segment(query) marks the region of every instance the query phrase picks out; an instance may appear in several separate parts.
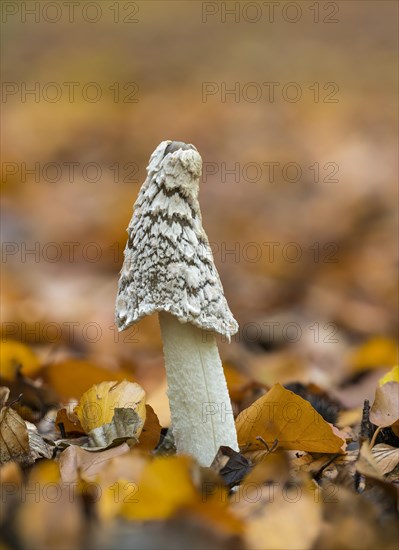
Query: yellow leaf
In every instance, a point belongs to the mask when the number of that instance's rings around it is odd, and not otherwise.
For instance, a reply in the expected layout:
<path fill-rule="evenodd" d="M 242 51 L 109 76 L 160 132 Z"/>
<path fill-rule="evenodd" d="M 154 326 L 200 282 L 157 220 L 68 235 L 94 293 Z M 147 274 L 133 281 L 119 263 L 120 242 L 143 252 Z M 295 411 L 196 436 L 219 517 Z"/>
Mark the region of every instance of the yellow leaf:
<path fill-rule="evenodd" d="M 271 446 L 277 438 L 279 447 L 291 450 L 300 450 L 309 452 L 332 453 L 341 453 L 345 444 L 345 440 L 335 434 L 332 426 L 324 420 L 320 414 L 305 400 L 292 392 L 287 390 L 279 384 L 275 384 L 268 392 L 249 407 L 240 413 L 236 420 L 236 424 L 239 444 L 241 448 L 251 451 L 265 448 L 264 444 L 256 438 L 260 436 Z"/>
<path fill-rule="evenodd" d="M 124 502 L 121 511 L 122 516 L 128 519 L 141 520 L 162 520 L 172 516 L 177 510 L 195 503 L 200 499 L 193 481 L 191 472 L 194 462 L 192 458 L 187 456 L 169 456 L 165 457 L 157 457 L 145 467 L 138 485 L 137 494 L 131 499 L 137 502 Z"/>
<path fill-rule="evenodd" d="M 9 381 L 14 381 L 18 370 L 18 366 L 22 366 L 22 373 L 26 376 L 30 376 L 37 372 L 40 368 L 40 363 L 38 358 L 34 352 L 29 347 L 22 343 L 17 341 L 6 341 L 0 347 L 0 376 Z"/>
<path fill-rule="evenodd" d="M 379 386 L 383 386 L 385 383 L 393 381 L 395 382 L 399 382 L 399 365 L 396 365 L 386 374 L 379 380 Z"/>
<path fill-rule="evenodd" d="M 146 412 L 145 405 L 145 391 L 136 383 L 125 381 L 119 383 L 115 381 L 102 382 L 93 386 L 83 394 L 75 411 L 82 427 L 87 434 L 92 430 L 112 421 L 116 409 L 133 408 L 144 421 Z"/>
<path fill-rule="evenodd" d="M 372 368 L 389 367 L 396 364 L 398 360 L 398 347 L 396 342 L 390 339 L 382 337 L 374 337 L 369 340 L 358 348 L 352 355 L 350 362 L 354 370 L 364 370 Z"/>

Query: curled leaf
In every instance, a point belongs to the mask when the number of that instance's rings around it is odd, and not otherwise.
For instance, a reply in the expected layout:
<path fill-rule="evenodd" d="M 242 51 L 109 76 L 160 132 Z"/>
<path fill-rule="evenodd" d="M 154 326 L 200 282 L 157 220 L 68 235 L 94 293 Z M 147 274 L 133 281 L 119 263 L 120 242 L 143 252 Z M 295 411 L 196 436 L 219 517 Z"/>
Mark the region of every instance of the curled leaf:
<path fill-rule="evenodd" d="M 145 392 L 138 384 L 126 381 L 118 383 L 113 381 L 95 385 L 84 393 L 75 411 L 81 425 L 89 436 L 90 446 L 94 448 L 106 448 L 130 439 L 137 441 L 141 433 L 146 418 L 145 397 Z"/>

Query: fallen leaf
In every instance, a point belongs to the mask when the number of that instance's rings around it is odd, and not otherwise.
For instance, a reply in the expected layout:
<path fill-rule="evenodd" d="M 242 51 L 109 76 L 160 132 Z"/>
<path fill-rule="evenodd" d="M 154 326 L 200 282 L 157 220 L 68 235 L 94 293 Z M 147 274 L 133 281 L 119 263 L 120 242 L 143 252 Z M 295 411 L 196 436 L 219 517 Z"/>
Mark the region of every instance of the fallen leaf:
<path fill-rule="evenodd" d="M 356 470 L 361 474 L 367 477 L 374 479 L 383 480 L 383 472 L 381 468 L 375 459 L 371 450 L 368 442 L 364 441 L 362 445 L 360 450 L 359 457 L 356 463 Z"/>
<path fill-rule="evenodd" d="M 243 478 L 251 469 L 251 464 L 248 459 L 243 456 L 242 454 L 235 451 L 229 447 L 221 446 L 216 456 L 211 465 L 212 470 L 219 474 L 227 486 L 231 488 L 240 483 Z"/>
<path fill-rule="evenodd" d="M 143 415 L 145 410 L 145 391 L 137 384 L 125 380 L 119 383 L 115 381 L 104 382 L 92 386 L 88 391 L 84 393 L 75 409 L 77 415 L 82 426 L 87 433 L 96 428 L 111 422 L 113 418 L 115 409 L 132 408 Z"/>
<path fill-rule="evenodd" d="M 18 413 L 9 406 L 2 406 L 0 413 L 0 464 L 3 464 L 11 460 L 15 460 L 23 464 L 27 464 L 31 463 L 30 454 L 28 430 L 24 420 L 20 417 Z M 2 390 L 2 401 L 5 402 L 8 397 L 8 388 L 6 391 Z"/>
<path fill-rule="evenodd" d="M 136 449 L 146 451 L 152 451 L 157 446 L 159 442 L 162 429 L 157 416 L 151 406 L 147 404 L 146 407 L 146 415 L 145 422 L 143 428 L 139 437 L 139 443 L 135 447 Z"/>
<path fill-rule="evenodd" d="M 399 420 L 399 383 L 394 381 L 390 381 L 378 387 L 375 393 L 375 399 L 370 412 L 370 421 L 377 426 L 386 427 L 393 425 Z"/>
<path fill-rule="evenodd" d="M 99 384 L 94 386 L 83 395 L 74 411 L 78 418 L 82 427 L 89 436 L 91 448 L 105 448 L 113 444 L 129 439 L 137 441 L 141 433 L 146 418 L 145 397 L 145 392 L 138 384 L 126 381 L 118 383 L 114 381 Z"/>
<path fill-rule="evenodd" d="M 385 444 L 377 444 L 372 448 L 371 453 L 374 459 L 380 470 L 383 474 L 387 474 L 394 470 L 399 463 L 399 449 Z"/>
<path fill-rule="evenodd" d="M 55 446 L 47 443 L 39 433 L 35 425 L 27 421 L 25 421 L 28 430 L 29 446 L 29 455 L 31 462 L 35 461 L 39 459 L 45 458 L 49 459 L 52 458 Z"/>
<path fill-rule="evenodd" d="M 248 408 L 241 412 L 236 421 L 238 440 L 241 449 L 249 451 L 264 449 L 264 444 L 256 438 L 262 437 L 271 448 L 276 438 L 280 447 L 285 449 L 324 453 L 342 453 L 345 446 L 344 439 L 335 434 L 331 425 L 324 420 L 308 402 L 292 392 L 284 388 L 279 384 L 275 384 L 268 393 L 256 401 Z"/>
<path fill-rule="evenodd" d="M 125 443 L 108 450 L 97 452 L 89 452 L 78 446 L 72 445 L 66 448 L 61 454 L 59 460 L 59 466 L 61 478 L 64 483 L 76 483 L 80 478 L 86 481 L 92 480 L 104 469 L 106 462 L 113 458 L 129 452 L 129 446 Z"/>
<path fill-rule="evenodd" d="M 133 440 L 136 444 L 138 441 L 138 437 L 141 432 L 144 423 L 144 419 L 137 414 L 137 412 L 132 409 L 126 408 L 116 408 L 111 422 L 94 429 L 89 432 L 89 438 L 90 446 L 94 448 L 106 448 L 111 445 L 115 445 L 127 440 Z"/>

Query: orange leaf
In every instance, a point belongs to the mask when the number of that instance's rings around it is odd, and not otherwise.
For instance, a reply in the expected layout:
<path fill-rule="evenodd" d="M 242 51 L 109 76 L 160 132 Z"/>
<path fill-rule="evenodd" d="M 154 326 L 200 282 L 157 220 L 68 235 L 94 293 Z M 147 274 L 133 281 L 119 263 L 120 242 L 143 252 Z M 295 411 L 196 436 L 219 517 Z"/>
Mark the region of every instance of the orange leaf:
<path fill-rule="evenodd" d="M 280 447 L 291 450 L 300 450 L 309 452 L 330 453 L 342 453 L 345 445 L 345 440 L 335 434 L 331 425 L 325 421 L 319 413 L 308 402 L 279 384 L 275 384 L 268 392 L 249 407 L 240 413 L 236 421 L 239 445 L 249 451 L 264 449 L 264 444 L 255 438 L 260 436 L 271 446 L 277 438 Z"/>
<path fill-rule="evenodd" d="M 145 451 L 152 451 L 157 445 L 159 441 L 161 432 L 161 426 L 159 422 L 158 418 L 154 411 L 150 405 L 146 405 L 146 418 L 141 434 L 139 438 L 139 442 L 134 448 Z"/>

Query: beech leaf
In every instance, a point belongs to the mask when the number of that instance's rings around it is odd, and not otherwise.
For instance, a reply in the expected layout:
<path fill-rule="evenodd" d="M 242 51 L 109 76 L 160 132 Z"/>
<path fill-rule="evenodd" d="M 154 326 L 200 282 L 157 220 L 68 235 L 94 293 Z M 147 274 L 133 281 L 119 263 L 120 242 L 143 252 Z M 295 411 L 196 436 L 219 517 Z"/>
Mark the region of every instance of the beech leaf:
<path fill-rule="evenodd" d="M 89 437 L 89 446 L 94 450 L 111 447 L 129 439 L 137 442 L 140 435 L 146 419 L 145 392 L 138 384 L 126 381 L 118 383 L 114 381 L 95 385 L 83 394 L 75 411 L 81 425 Z"/>
<path fill-rule="evenodd" d="M 257 438 L 262 438 L 270 448 L 274 442 L 277 438 L 279 447 L 290 450 L 300 450 L 309 452 L 328 453 L 342 453 L 346 445 L 345 440 L 334 432 L 339 433 L 337 429 L 324 420 L 320 414 L 305 400 L 277 383 L 263 396 L 246 409 L 240 413 L 236 420 L 236 424 L 239 444 L 242 450 L 251 451 L 265 449 L 265 444 Z"/>
<path fill-rule="evenodd" d="M 381 427 L 386 427 L 396 423 L 399 419 L 399 383 L 394 381 L 390 381 L 377 388 L 375 395 L 374 403 L 370 411 L 370 421 L 374 424 Z"/>
<path fill-rule="evenodd" d="M 30 459 L 29 437 L 27 425 L 17 412 L 8 406 L 2 406 L 0 413 L 0 463 L 3 464 L 11 460 L 15 460 L 22 463 L 28 464 L 34 461 Z M 8 400 L 9 390 L 3 387 L 1 394 L 3 404 Z"/>

